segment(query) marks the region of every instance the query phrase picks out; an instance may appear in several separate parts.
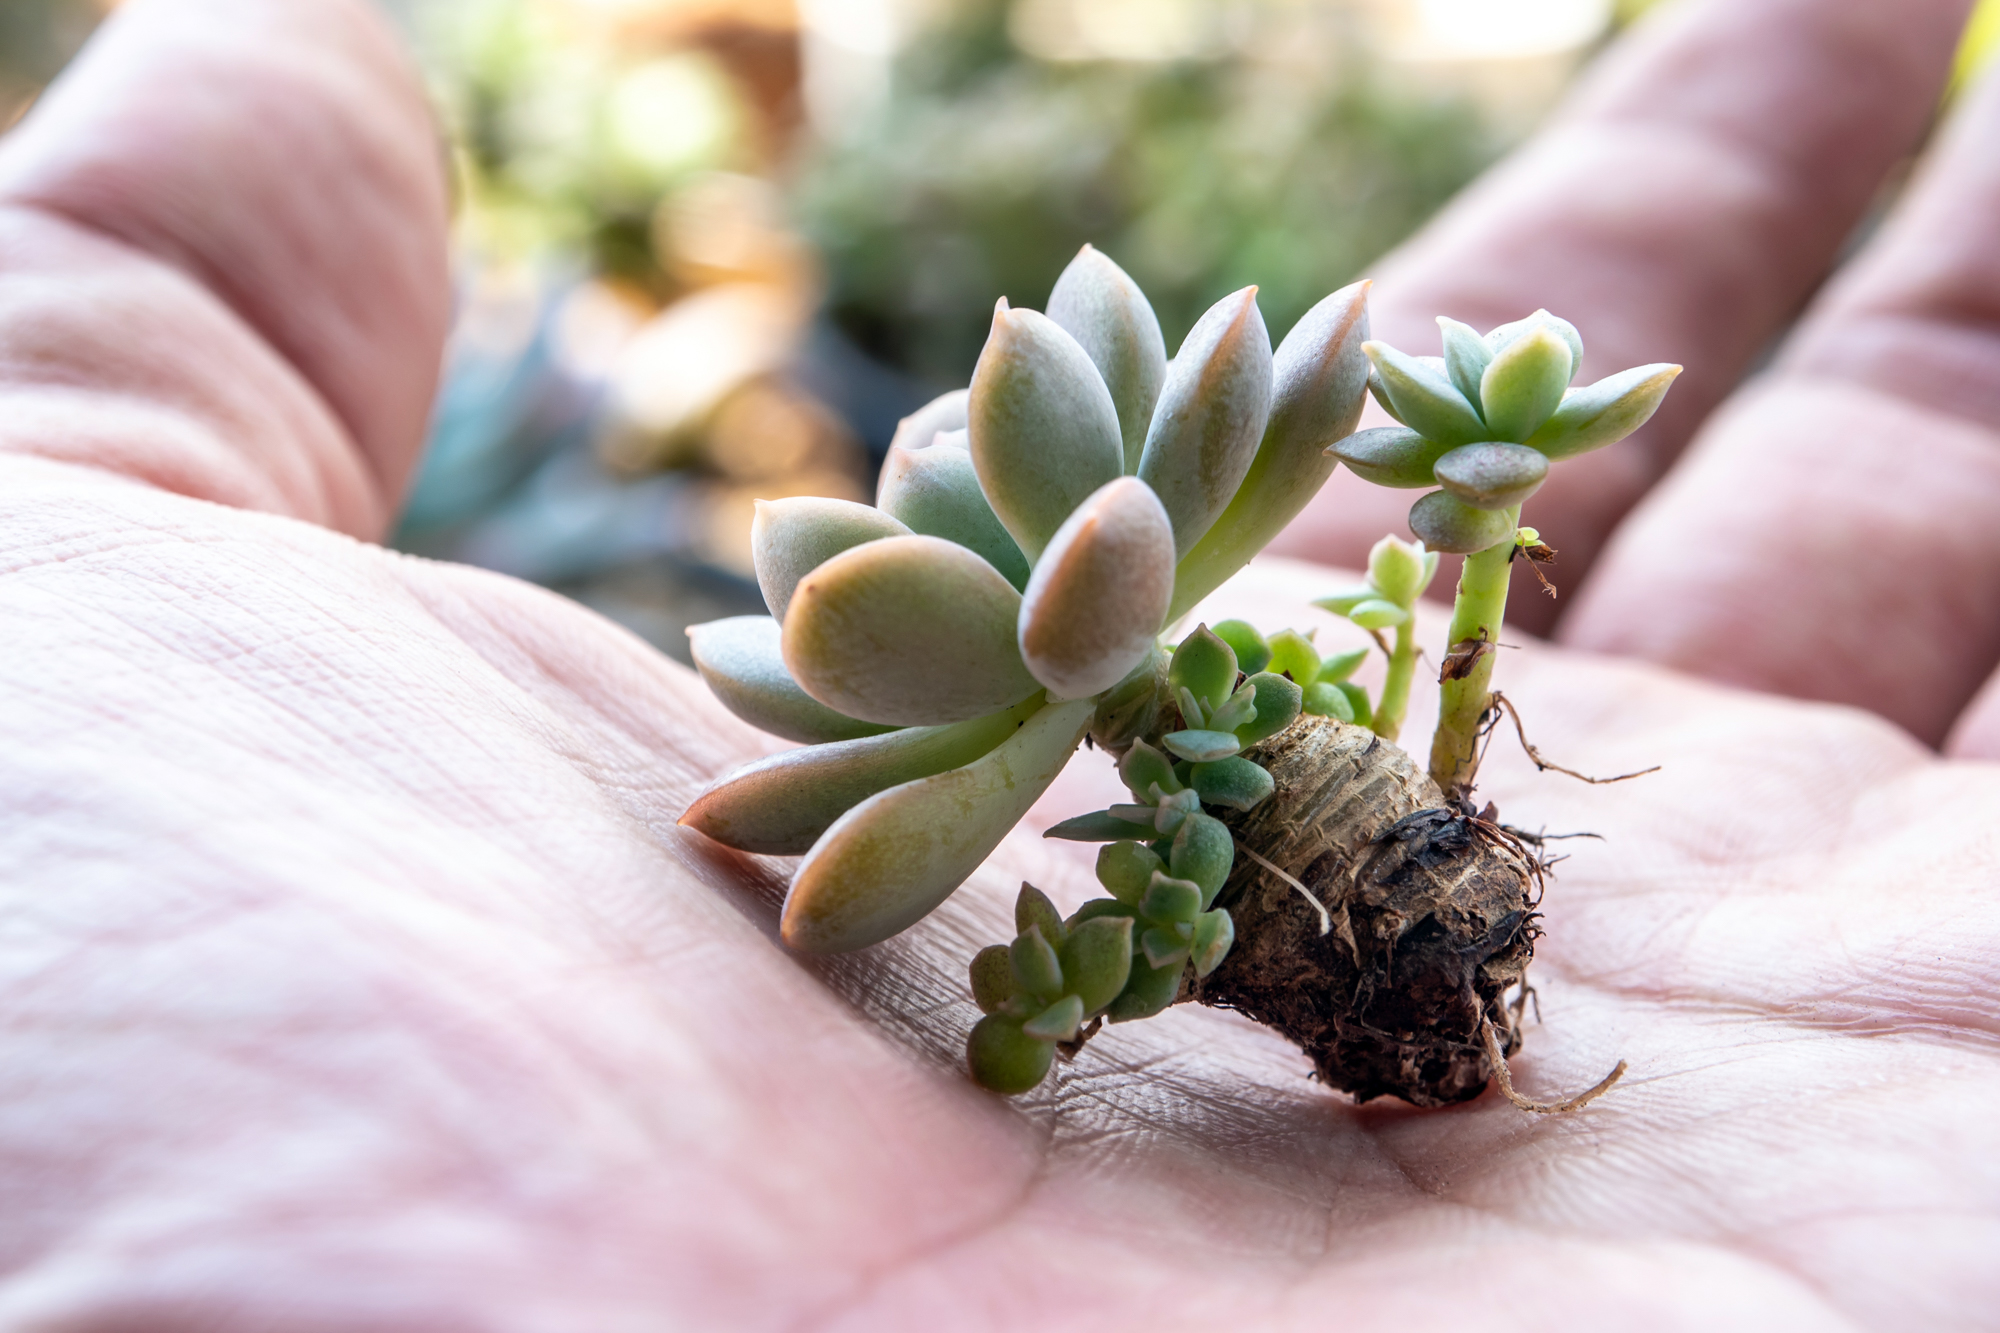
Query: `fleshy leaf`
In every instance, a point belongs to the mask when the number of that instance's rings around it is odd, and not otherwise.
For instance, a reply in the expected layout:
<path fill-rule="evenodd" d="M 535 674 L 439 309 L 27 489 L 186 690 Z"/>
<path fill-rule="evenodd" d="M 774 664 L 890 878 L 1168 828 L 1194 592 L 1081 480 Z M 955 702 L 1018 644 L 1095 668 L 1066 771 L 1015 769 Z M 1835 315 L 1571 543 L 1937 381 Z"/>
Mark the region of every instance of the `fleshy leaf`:
<path fill-rule="evenodd" d="M 1197 920 L 1191 953 L 1197 977 L 1205 977 L 1216 969 L 1226 956 L 1234 941 L 1233 919 L 1226 910 L 1218 909 L 1205 913 Z"/>
<path fill-rule="evenodd" d="M 1170 658 L 1167 652 L 1155 643 L 1144 661 L 1109 691 L 1099 696 L 1091 727 L 1091 734 L 1097 745 L 1115 754 L 1153 729 L 1157 721 Z"/>
<path fill-rule="evenodd" d="M 1096 864 L 1096 873 L 1100 883 L 1120 902 L 1135 905 L 1142 899 L 1155 871 L 1166 871 L 1168 867 L 1153 850 L 1138 841 L 1119 841 L 1100 849 Z"/>
<path fill-rule="evenodd" d="M 1172 878 L 1195 883 L 1201 890 L 1201 900 L 1204 907 L 1213 901 L 1225 882 L 1234 862 L 1235 842 L 1228 828 L 1215 818 L 1198 814 L 1184 821 L 1170 849 L 1170 869 Z"/>
<path fill-rule="evenodd" d="M 1182 557 L 1170 619 L 1179 617 L 1242 567 L 1303 510 L 1338 464 L 1325 453 L 1328 446 L 1352 432 L 1360 414 L 1367 387 L 1368 363 L 1360 348 L 1368 335 L 1366 300 L 1369 284 L 1364 280 L 1333 293 L 1314 306 L 1280 343 L 1272 359 L 1273 388 L 1269 420 L 1251 465 L 1223 513 L 1196 546 Z"/>
<path fill-rule="evenodd" d="M 1382 342 L 1370 341 L 1363 347 L 1374 366 L 1382 404 L 1399 422 L 1432 440 L 1453 445 L 1476 442 L 1488 437 L 1487 427 L 1469 400 L 1446 379 L 1441 366 L 1434 368 Z"/>
<path fill-rule="evenodd" d="M 1148 920 L 1158 923 L 1192 921 L 1201 909 L 1203 892 L 1200 886 L 1190 881 L 1156 873 L 1141 901 L 1140 912 Z"/>
<path fill-rule="evenodd" d="M 1106 1013 L 1108 1021 L 1116 1023 L 1152 1017 L 1168 1008 L 1177 996 L 1185 964 L 1180 962 L 1157 968 L 1136 958 L 1125 989 Z"/>
<path fill-rule="evenodd" d="M 828 559 L 863 543 L 911 533 L 905 525 L 873 506 L 832 498 L 801 496 L 772 501 L 756 500 L 751 533 L 752 555 L 759 586 L 773 617 L 781 623 L 798 581 Z"/>
<path fill-rule="evenodd" d="M 970 448 L 981 486 L 995 513 L 1032 564 L 1071 512 L 1096 490 L 1123 474 L 1123 447 L 1117 413 L 1107 387 L 1084 349 L 1055 323 L 1035 311 L 1010 309 L 1002 300 L 973 376 L 969 404 Z"/>
<path fill-rule="evenodd" d="M 1134 743 L 1118 764 L 1119 776 L 1137 800 L 1150 799 L 1151 790 L 1156 784 L 1163 794 L 1171 795 L 1181 790 L 1183 786 L 1174 775 L 1172 763 L 1166 756 L 1142 740 Z"/>
<path fill-rule="evenodd" d="M 1487 346 L 1495 357 L 1520 338 L 1539 329 L 1547 329 L 1563 340 L 1571 352 L 1572 373 L 1583 363 L 1583 347 L 1579 333 L 1571 323 L 1552 315 L 1545 309 L 1539 309 L 1523 319 L 1498 326 L 1483 336 Z"/>
<path fill-rule="evenodd" d="M 1272 657 L 1268 667 L 1269 672 L 1289 676 L 1294 681 L 1302 683 L 1309 682 L 1317 677 L 1320 660 L 1317 650 L 1309 640 L 1295 631 L 1287 629 L 1271 637 Z"/>
<path fill-rule="evenodd" d="M 1331 717 L 1350 724 L 1356 720 L 1354 711 L 1346 693 L 1335 682 L 1313 684 L 1305 691 L 1304 710 L 1308 714 Z"/>
<path fill-rule="evenodd" d="M 1150 839 L 1157 835 L 1151 822 L 1141 823 L 1121 819 L 1107 811 L 1099 811 L 1071 818 L 1049 828 L 1042 836 L 1052 839 L 1087 842 L 1108 842 Z"/>
<path fill-rule="evenodd" d="M 1494 355 L 1479 333 L 1470 326 L 1440 315 L 1436 321 L 1440 328 L 1444 353 L 1443 359 L 1448 379 L 1475 408 L 1479 406 L 1482 375 Z"/>
<path fill-rule="evenodd" d="M 1221 706 L 1234 691 L 1239 668 L 1233 649 L 1201 624 L 1174 651 L 1168 673 L 1169 686 L 1188 689 L 1205 714 Z"/>
<path fill-rule="evenodd" d="M 1467 554 L 1486 549 L 1513 536 L 1514 524 L 1507 511 L 1478 509 L 1464 503 L 1446 491 L 1440 490 L 1421 497 L 1412 508 L 1408 519 L 1411 529 L 1430 549 L 1448 553 Z"/>
<path fill-rule="evenodd" d="M 1364 585 L 1343 590 L 1338 593 L 1315 599 L 1311 604 L 1339 616 L 1346 616 L 1356 604 L 1381 596 L 1379 591 L 1371 586 Z"/>
<path fill-rule="evenodd" d="M 936 447 L 915 451 L 893 446 L 884 462 L 878 486 L 877 506 L 916 533 L 951 540 L 986 558 L 1016 589 L 1025 587 L 1029 574 L 1028 561 L 988 504 L 968 452 L 958 448 Z"/>
<path fill-rule="evenodd" d="M 1411 620 L 1411 612 L 1383 598 L 1372 598 L 1357 604 L 1349 610 L 1348 617 L 1357 626 L 1368 629 L 1378 629 L 1398 626 Z"/>
<path fill-rule="evenodd" d="M 1154 411 L 1167 375 L 1167 352 L 1158 320 L 1142 290 L 1116 263 L 1087 243 L 1059 277 L 1047 303 L 1046 316 L 1075 338 L 1097 368 L 1110 393 L 1121 428 L 1125 473 L 1136 473 Z"/>
<path fill-rule="evenodd" d="M 1427 588 L 1436 571 L 1436 559 L 1430 558 L 1421 542 L 1406 542 L 1392 535 L 1380 538 L 1371 550 L 1368 565 L 1369 584 L 1386 599 L 1401 606 L 1412 606 Z"/>
<path fill-rule="evenodd" d="M 971 987 L 976 1005 L 986 1014 L 994 1014 L 1018 993 L 1013 979 L 1010 948 L 1005 945 L 994 945 L 983 949 L 973 958 L 969 968 Z"/>
<path fill-rule="evenodd" d="M 1548 420 L 1562 401 L 1574 371 L 1569 345 L 1548 327 L 1537 327 L 1500 349 L 1485 370 L 1480 389 L 1490 440 L 1517 442 L 1525 439 Z"/>
<path fill-rule="evenodd" d="M 1178 967 L 1185 963 L 1189 953 L 1189 941 L 1181 939 L 1176 933 L 1157 927 L 1145 929 L 1141 937 L 1142 952 L 1149 966 L 1155 968 Z"/>
<path fill-rule="evenodd" d="M 979 866 L 1061 771 L 1082 734 L 1091 710 L 1086 702 L 1047 705 L 995 750 L 969 765 L 883 791 L 847 812 L 828 830 L 801 863 L 785 904 L 781 925 L 783 939 L 794 948 L 817 954 L 861 948 L 892 936 L 932 911 Z"/>
<path fill-rule="evenodd" d="M 991 565 L 964 547 L 933 536 L 905 536 L 874 541 L 840 554 L 808 574 L 794 593 L 781 640 L 786 667 L 805 691 L 832 708 L 873 722 L 935 726 L 982 715 L 1021 701 L 1041 688 L 1021 660 L 1015 640 L 1021 597 Z"/>
<path fill-rule="evenodd" d="M 1230 732 L 1190 729 L 1171 733 L 1162 738 L 1167 749 L 1177 756 L 1198 764 L 1223 758 L 1238 753 L 1241 747 L 1235 735 Z"/>
<path fill-rule="evenodd" d="M 1042 932 L 1039 925 L 1031 922 L 1016 938 L 1010 947 L 1010 960 L 1013 978 L 1019 990 L 1046 1000 L 1052 1000 L 1064 992 L 1064 978 L 1055 947 Z"/>
<path fill-rule="evenodd" d="M 963 431 L 967 425 L 969 392 L 963 388 L 941 395 L 900 420 L 889 447 L 920 451 L 932 445 L 940 432 Z"/>
<path fill-rule="evenodd" d="M 1224 705 L 1210 714 L 1206 729 L 1234 733 L 1254 722 L 1257 716 L 1255 688 L 1247 682 L 1239 686 Z"/>
<path fill-rule="evenodd" d="M 1331 453 L 1364 480 L 1376 485 L 1392 488 L 1414 489 L 1434 484 L 1432 470 L 1438 458 L 1452 449 L 1452 445 L 1431 439 L 1407 427 L 1381 427 L 1355 433 L 1331 447 Z"/>
<path fill-rule="evenodd" d="M 1054 1044 L 1025 1034 L 1021 1020 L 1001 1015 L 993 1015 L 980 1019 L 968 1037 L 967 1055 L 970 1072 L 976 1082 L 991 1091 L 1005 1095 L 1015 1095 L 1029 1091 L 1042 1082 L 1054 1061 Z"/>
<path fill-rule="evenodd" d="M 1253 674 L 1264 669 L 1271 656 L 1271 650 L 1268 643 L 1259 631 L 1246 620 L 1233 619 L 1220 622 L 1212 626 L 1212 632 L 1230 646 L 1235 653 L 1240 671 Z"/>
<path fill-rule="evenodd" d="M 1342 681 L 1335 686 L 1347 698 L 1354 723 L 1361 726 L 1371 726 L 1373 714 L 1371 702 L 1367 690 L 1362 686 L 1351 681 Z"/>
<path fill-rule="evenodd" d="M 1253 808 L 1271 795 L 1276 787 L 1270 772 L 1251 760 L 1237 756 L 1195 765 L 1191 777 L 1193 786 L 1203 802 L 1243 811 Z"/>
<path fill-rule="evenodd" d="M 1269 338 L 1251 286 L 1219 301 L 1205 313 L 1188 334 L 1170 368 L 1148 432 L 1137 476 L 1155 490 L 1172 522 L 1177 555 L 1187 554 L 1223 513 L 1246 476 L 1266 428 L 1272 404 L 1273 360 Z"/>
<path fill-rule="evenodd" d="M 1128 916 L 1101 916 L 1077 926 L 1060 951 L 1062 967 L 1071 993 L 1080 999 L 1084 1016 L 1100 1012 L 1112 1003 L 1128 982 L 1133 954 L 1133 920 Z"/>
<path fill-rule="evenodd" d="M 806 852 L 842 813 L 881 790 L 971 763 L 1004 742 L 1043 705 L 1036 699 L 999 713 L 943 727 L 905 729 L 878 736 L 799 748 L 772 755 L 736 770 L 698 796 L 678 822 L 738 850 L 771 855 L 797 855 Z"/>
<path fill-rule="evenodd" d="M 1460 500 L 1475 508 L 1488 510 L 1509 509 L 1520 505 L 1540 488 L 1549 473 L 1548 458 L 1526 445 L 1502 443 L 1481 443 L 1453 449 L 1438 461 L 1435 474 L 1440 485 Z"/>
<path fill-rule="evenodd" d="M 1023 596 L 1018 623 L 1019 651 L 1030 672 L 1058 698 L 1084 698 L 1111 689 L 1151 655 L 1173 592 L 1174 550 L 1172 529 L 1156 495 L 1140 480 L 1122 476 L 1096 491 L 1061 525 L 1032 573 Z"/>
<path fill-rule="evenodd" d="M 1661 363 L 1637 367 L 1608 377 L 1593 384 L 1571 391 L 1548 420 L 1525 443 L 1556 461 L 1599 448 L 1625 438 L 1649 420 L 1682 368 L 1678 365 Z"/>
<path fill-rule="evenodd" d="M 798 743 L 811 744 L 881 735 L 894 727 L 848 717 L 815 700 L 798 685 L 784 665 L 781 648 L 781 628 L 768 616 L 741 616 L 693 626 L 688 630 L 693 661 L 714 696 L 734 715 L 767 732 Z"/>
<path fill-rule="evenodd" d="M 1334 684 L 1348 679 L 1366 660 L 1369 649 L 1359 648 L 1323 659 L 1319 672 L 1315 678 L 1316 683 Z"/>
<path fill-rule="evenodd" d="M 1246 748 L 1281 732 L 1299 716 L 1303 701 L 1303 690 L 1300 684 L 1279 674 L 1264 672 L 1249 677 L 1245 687 L 1254 690 L 1255 714 L 1254 720 L 1233 729 L 1239 744 Z"/>
<path fill-rule="evenodd" d="M 1023 1030 L 1026 1035 L 1051 1042 L 1073 1041 L 1081 1024 L 1084 1014 L 1084 1002 L 1077 995 L 1067 995 L 1050 1006 L 1034 1018 L 1023 1024 Z"/>
<path fill-rule="evenodd" d="M 1067 937 L 1061 914 L 1047 895 L 1031 884 L 1024 882 L 1018 895 L 1015 910 L 1016 932 L 1026 932 L 1031 925 L 1039 927 L 1045 939 L 1059 948 Z"/>

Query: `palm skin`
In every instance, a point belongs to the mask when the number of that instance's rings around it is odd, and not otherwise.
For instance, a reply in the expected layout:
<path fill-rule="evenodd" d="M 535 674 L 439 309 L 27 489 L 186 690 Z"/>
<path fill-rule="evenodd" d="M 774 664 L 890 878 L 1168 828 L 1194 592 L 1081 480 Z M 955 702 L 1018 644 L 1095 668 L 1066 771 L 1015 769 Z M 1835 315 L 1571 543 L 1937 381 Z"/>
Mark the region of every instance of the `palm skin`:
<path fill-rule="evenodd" d="M 1024 875 L 1071 903 L 1089 889 L 1080 861 L 1025 829 L 942 911 L 891 945 L 836 960 L 798 960 L 774 943 L 785 865 L 730 854 L 673 822 L 702 783 L 771 743 L 719 711 L 692 676 L 577 606 L 505 579 L 373 547 L 415 449 L 444 314 L 442 199 L 419 105 L 377 24 L 350 0 L 131 0 L 87 65 L 0 152 L 0 472 L 0 699 L 0 1016 L 0 1328 L 537 1330 L 1217 1327 L 1980 1327 L 2000 1294 L 2000 1050 L 2000 766 L 2000 738 L 1959 690 L 1953 760 L 1870 712 L 1710 685 L 1648 664 L 1533 647 L 1507 655 L 1502 679 L 1547 754 L 1592 772 L 1662 764 L 1640 783 L 1593 789 L 1539 774 L 1496 745 L 1484 788 L 1515 822 L 1589 831 L 1550 892 L 1536 972 L 1544 1017 L 1515 1068 L 1529 1093 L 1573 1091 L 1627 1056 L 1627 1082 L 1579 1117 L 1526 1117 L 1492 1096 L 1440 1113 L 1329 1095 L 1282 1040 L 1227 1015 L 1186 1011 L 1108 1032 L 1032 1097 L 1003 1102 L 963 1078 L 964 959 L 1002 935 L 1005 904 Z M 1292 623 L 1336 575 L 1273 561 L 1224 596 L 1259 623 Z M 1990 624 L 1911 653 L 1971 683 Z M 1904 578 L 1904 599 L 1954 598 L 1984 567 Z M 1458 300 L 1428 281 L 1422 240 L 1389 271 L 1438 309 Z M 1649 608 L 1684 643 L 1716 612 L 1702 599 Z M 1617 540 L 1578 605 L 1620 606 L 1619 553 Z M 1739 605 L 1770 605 L 1772 585 L 1744 568 Z M 1690 29 L 1647 38 L 1666 61 Z"/>

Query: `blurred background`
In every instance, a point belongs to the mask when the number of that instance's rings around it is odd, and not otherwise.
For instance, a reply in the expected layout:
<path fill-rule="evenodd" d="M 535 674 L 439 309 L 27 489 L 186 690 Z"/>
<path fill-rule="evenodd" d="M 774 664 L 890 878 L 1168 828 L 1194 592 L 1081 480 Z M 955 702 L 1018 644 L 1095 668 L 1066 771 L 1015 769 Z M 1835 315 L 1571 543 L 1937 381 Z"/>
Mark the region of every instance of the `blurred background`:
<path fill-rule="evenodd" d="M 687 624 L 763 609 L 748 563 L 752 501 L 804 493 L 870 500 L 876 469 L 899 417 L 968 379 L 998 296 L 1039 309 L 1060 270 L 1086 240 L 1124 265 L 1153 298 L 1171 349 L 1210 302 L 1253 281 L 1275 341 L 1318 298 L 1358 276 L 1545 116 L 1592 53 L 1651 0 L 383 0 L 405 26 L 424 66 L 456 157 L 458 314 L 425 458 L 394 543 L 406 550 L 495 568 L 574 595 L 685 661 Z M 0 0 L 0 127 L 16 121 L 117 0 Z M 1986 0 L 1967 40 L 1967 68 L 2000 41 L 2000 0 Z"/>

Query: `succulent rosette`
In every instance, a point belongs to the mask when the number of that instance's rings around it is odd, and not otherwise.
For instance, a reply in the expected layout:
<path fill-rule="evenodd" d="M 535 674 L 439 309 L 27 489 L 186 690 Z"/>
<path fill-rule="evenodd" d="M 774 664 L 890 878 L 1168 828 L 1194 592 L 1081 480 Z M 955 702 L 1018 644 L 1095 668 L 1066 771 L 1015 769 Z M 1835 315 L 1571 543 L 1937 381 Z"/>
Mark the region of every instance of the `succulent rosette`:
<path fill-rule="evenodd" d="M 1582 341 L 1573 325 L 1541 310 L 1482 335 L 1463 323 L 1439 316 L 1444 356 L 1410 356 L 1382 342 L 1367 342 L 1371 393 L 1400 426 L 1360 431 L 1335 446 L 1336 456 L 1365 480 L 1391 488 L 1440 488 L 1419 498 L 1410 513 L 1411 528 L 1430 550 L 1464 554 L 1485 550 L 1512 536 L 1519 507 L 1544 483 L 1551 463 L 1613 444 L 1646 424 L 1682 368 L 1665 363 L 1637 366 L 1578 389 L 1570 386 L 1583 358 Z"/>
<path fill-rule="evenodd" d="M 1045 314 L 1000 303 L 969 389 L 946 395 L 904 421 L 883 470 L 875 506 L 807 497 L 760 504 L 752 538 L 756 572 L 771 615 L 723 620 L 691 630 L 695 663 L 717 697 L 742 719 L 802 746 L 744 767 L 702 793 L 681 821 L 741 851 L 802 856 L 782 914 L 783 939 L 804 952 L 848 951 L 886 939 L 931 912 L 974 871 L 1054 779 L 1086 733 L 1146 771 L 1147 781 L 1110 838 L 1144 837 L 1165 889 L 1131 870 L 1127 921 L 1080 931 L 1035 908 L 1017 974 L 987 963 L 983 994 L 1041 1049 L 1114 1003 L 1129 979 L 1108 962 L 1113 934 L 1144 971 L 1228 948 L 1207 906 L 1220 882 L 1208 832 L 1185 854 L 1214 887 L 1173 874 L 1173 839 L 1202 799 L 1238 804 L 1268 790 L 1269 779 L 1236 752 L 1298 716 L 1302 686 L 1275 673 L 1241 675 L 1233 650 L 1204 629 L 1169 655 L 1161 632 L 1249 560 L 1298 513 L 1337 464 L 1327 448 L 1353 431 L 1367 379 L 1365 282 L 1334 293 L 1312 309 L 1274 353 L 1251 287 L 1217 302 L 1192 329 L 1171 364 L 1147 298 L 1111 260 L 1087 246 L 1059 278 Z M 1066 955 L 1084 988 L 1064 983 Z"/>

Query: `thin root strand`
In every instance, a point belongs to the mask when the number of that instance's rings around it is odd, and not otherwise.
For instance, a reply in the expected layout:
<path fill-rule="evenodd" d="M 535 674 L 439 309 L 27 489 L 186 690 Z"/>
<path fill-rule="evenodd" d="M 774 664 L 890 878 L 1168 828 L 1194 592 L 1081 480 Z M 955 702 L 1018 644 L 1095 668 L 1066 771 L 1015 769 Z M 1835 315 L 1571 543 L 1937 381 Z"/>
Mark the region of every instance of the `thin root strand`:
<path fill-rule="evenodd" d="M 1298 878 L 1283 870 L 1249 847 L 1239 842 L 1238 847 L 1257 864 L 1290 886 L 1310 904 L 1320 917 L 1320 935 L 1325 936 L 1332 931 L 1332 920 L 1329 911 Z"/>
<path fill-rule="evenodd" d="M 1591 1088 L 1571 1098 L 1555 1102 L 1538 1101 L 1524 1096 L 1516 1091 L 1512 1084 L 1509 1068 L 1494 1026 L 1490 1019 L 1482 1019 L 1482 1038 L 1502 1094 L 1519 1110 L 1537 1114 L 1565 1114 L 1578 1111 L 1609 1090 L 1621 1079 L 1628 1067 L 1628 1061 L 1621 1059 L 1610 1073 Z"/>
<path fill-rule="evenodd" d="M 1593 785 L 1607 785 L 1628 780 L 1660 771 L 1662 766 L 1658 765 L 1608 778 L 1593 777 L 1546 760 L 1534 745 L 1527 740 L 1522 719 L 1513 704 L 1498 690 L 1490 694 L 1489 708 L 1502 709 L 1513 721 L 1521 747 L 1539 771 L 1554 771 Z"/>

